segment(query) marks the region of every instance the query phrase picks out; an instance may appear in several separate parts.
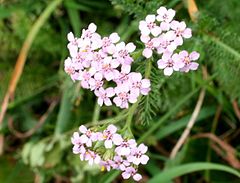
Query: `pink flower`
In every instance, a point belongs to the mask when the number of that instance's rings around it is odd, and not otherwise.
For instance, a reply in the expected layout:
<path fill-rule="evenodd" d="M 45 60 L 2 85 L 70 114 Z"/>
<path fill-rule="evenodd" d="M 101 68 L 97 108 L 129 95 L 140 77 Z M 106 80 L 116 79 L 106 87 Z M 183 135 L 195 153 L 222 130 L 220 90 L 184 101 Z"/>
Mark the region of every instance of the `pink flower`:
<path fill-rule="evenodd" d="M 90 150 L 89 150 L 85 153 L 84 158 L 84 160 L 88 161 L 89 165 L 93 165 L 95 162 L 95 164 L 99 164 L 101 160 L 100 156 L 94 152 Z"/>
<path fill-rule="evenodd" d="M 112 103 L 110 99 L 109 98 L 115 95 L 114 90 L 112 87 L 110 87 L 106 89 L 105 89 L 101 87 L 97 90 L 95 90 L 94 94 L 95 92 L 95 94 L 98 98 L 98 100 L 97 101 L 100 106 L 104 105 L 103 104 L 103 103 L 107 106 L 113 105 L 112 104 Z"/>
<path fill-rule="evenodd" d="M 142 177 L 138 172 L 137 174 L 137 170 L 135 168 L 131 167 L 127 167 L 123 173 L 122 172 L 122 176 L 124 179 L 128 179 L 132 176 L 135 181 L 138 181 L 142 179 Z"/>
<path fill-rule="evenodd" d="M 97 30 L 97 26 L 93 23 L 90 23 L 88 27 L 88 29 L 84 30 L 86 29 L 83 29 L 81 38 L 87 38 L 91 39 L 93 35 L 96 31 Z"/>
<path fill-rule="evenodd" d="M 145 165 L 145 163 L 146 165 L 149 159 L 150 158 L 146 155 L 145 154 L 147 151 L 148 147 L 143 144 L 141 144 L 137 147 L 132 149 L 131 152 L 131 153 L 127 158 L 128 161 L 131 162 L 136 165 L 139 165 L 140 163 Z"/>
<path fill-rule="evenodd" d="M 183 43 L 183 38 L 190 38 L 192 37 L 192 33 L 190 28 L 186 28 L 186 25 L 184 21 L 180 22 L 174 20 L 174 21 L 171 22 L 171 29 L 173 30 L 174 34 L 174 41 L 176 45 L 182 45 Z"/>
<path fill-rule="evenodd" d="M 111 160 L 105 160 L 107 161 L 102 161 L 100 162 L 100 166 L 104 167 L 104 169 L 105 167 L 107 171 L 110 171 L 112 166 L 114 162 Z"/>
<path fill-rule="evenodd" d="M 123 139 L 122 139 L 121 135 L 120 135 L 116 133 L 117 129 L 116 126 L 112 125 L 109 125 L 106 130 L 103 131 L 103 139 L 105 140 L 104 143 L 104 144 L 107 149 L 112 148 L 113 144 L 118 145 L 122 142 Z"/>
<path fill-rule="evenodd" d="M 150 33 L 154 36 L 158 36 L 161 32 L 161 28 L 160 27 L 156 25 L 155 20 L 156 19 L 155 15 L 147 15 L 145 19 L 145 21 L 140 21 L 139 26 L 139 28 L 141 32 L 141 34 L 145 35 L 149 35 Z"/>
<path fill-rule="evenodd" d="M 132 43 L 128 43 L 126 46 L 124 42 L 121 42 L 116 45 L 116 50 L 114 54 L 113 53 L 113 57 L 117 59 L 121 64 L 125 64 L 130 65 L 133 61 L 134 60 L 130 57 L 129 53 L 132 53 L 136 48 L 136 46 Z"/>
<path fill-rule="evenodd" d="M 94 142 L 98 140 L 97 135 L 97 134 L 88 129 L 83 125 L 82 124 L 79 128 L 79 130 L 83 135 L 80 136 L 82 143 L 86 144 L 87 147 L 91 147 L 92 146 L 92 142 Z"/>
<path fill-rule="evenodd" d="M 111 166 L 114 168 L 112 169 L 115 169 L 123 171 L 127 168 L 125 167 L 127 167 L 131 164 L 126 160 L 125 160 L 120 156 L 114 156 Z"/>
<path fill-rule="evenodd" d="M 68 57 L 64 62 L 64 69 L 67 74 L 70 75 L 73 80 L 75 79 L 72 77 L 75 73 L 75 69 L 74 64 L 71 59 L 71 58 Z"/>
<path fill-rule="evenodd" d="M 114 80 L 114 83 L 115 81 L 117 85 L 120 85 L 125 83 L 128 82 L 129 78 L 129 74 L 119 72 L 116 76 Z"/>
<path fill-rule="evenodd" d="M 199 64 L 195 62 L 191 62 L 197 60 L 200 56 L 200 54 L 198 52 L 194 51 L 189 54 L 188 52 L 184 50 L 185 51 L 181 51 L 179 54 L 180 60 L 184 63 L 184 67 L 179 70 L 182 72 L 189 72 L 189 70 L 197 70 L 197 69 L 199 65 Z"/>
<path fill-rule="evenodd" d="M 157 65 L 158 63 L 158 68 L 160 69 L 164 69 L 164 75 L 168 76 L 172 75 L 173 71 L 179 71 L 180 68 L 184 67 L 184 63 L 183 62 L 179 60 L 179 58 L 178 54 L 174 54 L 172 57 L 171 54 L 164 54 L 162 57 L 162 59 L 158 60 Z"/>
<path fill-rule="evenodd" d="M 90 89 L 92 90 L 96 90 L 102 87 L 103 85 L 103 80 L 102 82 L 103 77 L 101 73 L 96 73 L 94 76 L 94 78 L 90 78 L 89 81 Z"/>
<path fill-rule="evenodd" d="M 129 93 L 130 89 L 129 91 L 129 85 L 125 83 L 121 85 L 119 85 L 114 89 L 116 94 L 116 97 L 114 97 L 113 101 L 118 107 L 123 108 L 127 108 L 129 107 L 128 102 L 133 103 L 134 103 L 138 100 L 137 99 L 138 96 Z"/>
<path fill-rule="evenodd" d="M 120 145 L 116 147 L 115 152 L 120 156 L 126 156 L 130 154 L 131 153 L 131 149 L 136 147 L 137 145 L 136 141 L 133 139 L 129 139 L 131 140 L 126 140 L 122 141 Z"/>
<path fill-rule="evenodd" d="M 172 9 L 166 9 L 165 7 L 161 7 L 157 10 L 157 14 L 158 14 L 156 18 L 157 20 L 161 22 L 160 26 L 162 30 L 169 30 L 170 26 L 170 24 L 169 24 L 173 19 L 175 15 L 176 12 Z"/>
<path fill-rule="evenodd" d="M 128 102 L 135 103 L 139 94 L 133 94 L 130 90 L 132 86 L 129 86 L 129 77 L 128 75 L 131 71 L 131 65 L 134 60 L 130 55 L 137 47 L 132 43 L 125 44 L 124 42 L 117 43 L 121 39 L 117 33 L 113 33 L 108 37 L 101 38 L 101 36 L 96 32 L 97 26 L 92 23 L 87 28 L 82 30 L 82 34 L 80 38 L 75 38 L 72 33 L 67 34 L 69 42 L 68 47 L 71 56 L 65 60 L 64 67 L 65 72 L 70 75 L 73 81 L 77 80 L 80 81 L 82 88 L 89 89 L 95 92 L 98 98 L 98 102 L 101 106 L 104 104 L 108 106 L 113 104 L 110 98 L 114 96 L 115 90 L 117 91 L 116 97 L 113 99 L 115 104 L 122 108 L 128 108 Z M 153 39 L 147 38 L 145 51 L 148 58 L 151 55 L 153 50 L 158 46 L 158 40 L 154 38 Z M 113 81 L 118 86 L 113 89 L 103 89 L 107 81 Z M 143 87 L 138 89 L 143 94 L 149 92 Z M 146 20 L 151 19 L 149 16 Z M 145 80 L 140 81 L 146 83 Z"/>
<path fill-rule="evenodd" d="M 102 47 L 103 51 L 109 53 L 109 54 L 113 54 L 116 48 L 114 44 L 115 43 L 117 43 L 120 39 L 119 35 L 117 33 L 113 33 L 108 37 L 104 37 L 102 40 Z"/>
<path fill-rule="evenodd" d="M 67 46 L 67 47 L 69 50 L 71 56 L 76 54 L 78 49 L 78 38 L 75 38 L 72 32 L 71 32 L 67 34 L 67 38 L 69 42 Z"/>
<path fill-rule="evenodd" d="M 121 64 L 117 61 L 119 60 L 113 59 L 111 58 L 113 57 L 105 57 L 103 61 L 101 71 L 103 75 L 106 79 L 108 81 L 112 80 L 116 77 L 115 76 L 119 71 L 116 70 L 116 68 Z"/>
<path fill-rule="evenodd" d="M 83 142 L 81 137 L 80 136 L 78 132 L 74 132 L 73 136 L 71 137 L 71 141 L 74 146 L 73 149 L 73 153 L 76 154 L 83 154 L 87 151 L 86 150 L 84 146 L 84 142 Z"/>
<path fill-rule="evenodd" d="M 91 67 L 95 69 L 97 71 L 101 71 L 102 66 L 104 58 L 108 57 L 106 56 L 108 55 L 101 50 L 97 51 L 99 52 L 93 52 L 93 54 L 91 62 Z"/>
<path fill-rule="evenodd" d="M 92 75 L 91 73 L 85 70 L 81 73 L 81 74 L 79 78 L 80 81 L 81 79 L 81 86 L 84 88 L 89 89 L 90 88 L 89 81 Z"/>
<path fill-rule="evenodd" d="M 152 56 L 153 52 L 154 49 L 158 47 L 160 43 L 158 38 L 153 38 L 152 40 L 149 36 L 141 35 L 140 40 L 145 44 L 145 48 L 142 53 L 143 56 L 147 58 L 150 58 Z"/>
<path fill-rule="evenodd" d="M 157 52 L 160 54 L 169 53 L 173 53 L 174 51 L 177 47 L 177 46 L 173 40 L 172 37 L 173 39 L 174 35 L 173 32 L 168 32 L 164 34 L 163 33 L 160 37 L 159 35 L 158 42 L 159 40 L 159 45 L 157 49 Z"/>
<path fill-rule="evenodd" d="M 151 89 L 150 88 L 150 80 L 148 79 L 142 79 L 142 75 L 139 73 L 133 72 L 129 74 L 130 80 L 129 78 L 130 88 L 130 93 L 136 95 L 134 96 L 139 96 L 141 92 L 142 95 L 147 95 Z"/>

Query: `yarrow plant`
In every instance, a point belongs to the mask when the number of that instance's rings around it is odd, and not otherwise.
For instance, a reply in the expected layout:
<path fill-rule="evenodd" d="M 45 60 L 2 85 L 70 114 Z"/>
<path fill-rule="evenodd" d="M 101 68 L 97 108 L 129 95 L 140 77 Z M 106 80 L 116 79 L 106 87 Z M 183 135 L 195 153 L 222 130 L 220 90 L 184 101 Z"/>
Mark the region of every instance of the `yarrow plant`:
<path fill-rule="evenodd" d="M 105 105 L 110 107 L 113 103 L 120 108 L 129 108 L 129 103 L 133 104 L 132 109 L 134 110 L 129 110 L 127 121 L 123 129 L 127 128 L 132 135 L 130 126 L 133 114 L 139 99 L 141 95 L 149 95 L 151 83 L 148 78 L 150 74 L 150 68 L 146 68 L 145 79 L 141 73 L 131 71 L 131 67 L 134 60 L 131 55 L 135 51 L 136 47 L 133 43 L 120 42 L 120 38 L 117 33 L 113 33 L 106 37 L 102 37 L 96 32 L 97 26 L 92 22 L 87 29 L 83 29 L 81 37 L 77 38 L 70 32 L 67 36 L 69 42 L 67 46 L 71 56 L 65 60 L 64 65 L 65 72 L 70 75 L 72 81 L 80 81 L 82 88 L 92 90 L 97 98 L 97 102 L 100 106 Z M 138 172 L 138 166 L 147 164 L 149 157 L 145 154 L 149 148 L 142 143 L 138 145 L 133 137 L 126 136 L 126 133 L 122 134 L 124 130 L 119 131 L 115 125 L 110 124 L 103 130 L 99 131 L 97 126 L 89 129 L 82 125 L 79 127 L 79 131 L 74 133 L 71 139 L 73 145 L 73 153 L 79 155 L 82 161 L 87 161 L 90 165 L 97 164 L 104 170 L 110 171 L 112 169 L 120 170 L 124 179 L 132 177 L 135 181 L 139 181 L 142 177 Z M 169 76 L 173 74 L 173 71 L 188 72 L 191 70 L 197 70 L 199 64 L 195 62 L 200 56 L 196 51 L 189 53 L 185 49 L 176 54 L 176 49 L 183 44 L 185 39 L 189 39 L 192 35 L 191 29 L 186 27 L 185 21 L 179 22 L 173 19 L 175 15 L 175 11 L 161 6 L 157 11 L 157 15 L 147 15 L 145 20 L 140 21 L 139 26 L 141 33 L 140 40 L 144 43 L 145 47 L 141 53 L 151 65 L 151 60 L 147 60 L 152 57 L 155 52 L 160 58 L 157 62 L 158 68 L 164 70 L 164 75 Z"/>
<path fill-rule="evenodd" d="M 138 145 L 134 139 L 125 138 L 121 134 L 117 133 L 117 127 L 111 124 L 103 131 L 95 131 L 88 129 L 83 125 L 79 126 L 79 131 L 74 133 L 71 139 L 73 145 L 73 153 L 79 155 L 82 161 L 87 161 L 89 165 L 97 164 L 104 170 L 110 171 L 112 169 L 118 170 L 122 171 L 122 176 L 124 179 L 128 179 L 132 176 L 135 181 L 139 181 L 142 177 L 137 171 L 140 164 L 146 165 L 149 159 L 149 157 L 145 154 L 149 148 L 142 143 Z"/>
<path fill-rule="evenodd" d="M 172 75 L 173 71 L 188 72 L 191 70 L 197 70 L 199 64 L 193 61 L 197 60 L 200 55 L 196 51 L 189 53 L 184 50 L 179 53 L 174 53 L 178 46 L 183 45 L 184 39 L 188 39 L 192 37 L 192 33 L 191 29 L 186 27 L 186 23 L 183 21 L 180 22 L 173 19 L 176 12 L 172 9 L 167 9 L 164 7 L 160 7 L 157 11 L 157 15 L 152 14 L 146 16 L 145 20 L 140 21 L 139 26 L 141 33 L 140 40 L 144 43 L 145 47 L 142 53 L 144 57 L 148 58 L 152 57 L 154 51 L 163 57 L 157 61 L 158 68 L 164 70 L 164 75 L 168 76 Z"/>
<path fill-rule="evenodd" d="M 84 29 L 80 38 L 77 38 L 70 32 L 67 37 L 69 42 L 67 46 L 71 57 L 66 58 L 64 65 L 65 72 L 69 74 L 73 81 L 80 81 L 83 88 L 92 90 L 98 98 L 98 103 L 101 107 L 104 103 L 107 106 L 111 106 L 113 101 L 119 108 L 128 108 L 130 103 L 135 103 L 140 95 L 147 95 L 150 90 L 150 81 L 147 79 L 143 79 L 141 73 L 131 72 L 131 65 L 134 60 L 130 55 L 137 47 L 132 43 L 119 42 L 120 38 L 117 33 L 113 33 L 108 37 L 101 37 L 96 31 L 97 27 L 95 24 L 91 23 L 86 30 Z"/>

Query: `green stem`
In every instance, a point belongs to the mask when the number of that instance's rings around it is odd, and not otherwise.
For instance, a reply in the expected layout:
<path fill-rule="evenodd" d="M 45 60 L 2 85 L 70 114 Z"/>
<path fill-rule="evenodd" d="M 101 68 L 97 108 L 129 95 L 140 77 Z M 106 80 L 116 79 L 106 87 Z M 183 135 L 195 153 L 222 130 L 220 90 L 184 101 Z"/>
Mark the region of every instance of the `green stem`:
<path fill-rule="evenodd" d="M 152 65 L 152 59 L 150 60 L 148 60 L 147 66 L 145 72 L 145 78 L 150 78 L 151 71 Z"/>
<path fill-rule="evenodd" d="M 109 119 L 110 118 L 103 120 L 102 120 L 97 123 L 98 125 L 102 125 L 112 123 L 110 124 L 116 123 L 124 119 L 125 117 L 126 119 L 127 114 L 125 112 L 121 112 L 120 114 L 115 117 L 113 117 Z M 96 125 L 96 124 L 92 122 L 90 123 L 86 123 L 86 126 L 92 126 Z"/>
<path fill-rule="evenodd" d="M 92 120 L 93 124 L 97 124 L 98 118 L 99 120 L 100 111 L 100 109 L 101 111 L 100 106 L 97 102 L 97 100 L 95 106 Z"/>
<path fill-rule="evenodd" d="M 133 104 L 129 110 L 125 126 L 124 126 L 123 130 L 127 130 L 126 129 L 132 134 L 131 129 L 131 124 L 134 113 L 137 107 L 140 100 L 141 100 L 141 96 L 140 96 L 136 103 Z"/>

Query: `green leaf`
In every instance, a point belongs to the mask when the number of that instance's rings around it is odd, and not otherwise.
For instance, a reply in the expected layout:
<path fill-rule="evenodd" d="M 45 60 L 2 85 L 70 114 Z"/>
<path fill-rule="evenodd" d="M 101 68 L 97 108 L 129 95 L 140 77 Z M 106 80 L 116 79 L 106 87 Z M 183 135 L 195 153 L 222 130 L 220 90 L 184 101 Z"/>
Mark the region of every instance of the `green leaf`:
<path fill-rule="evenodd" d="M 45 153 L 45 159 L 44 163 L 45 167 L 52 167 L 56 166 L 59 162 L 61 162 L 62 157 L 63 153 L 63 150 L 61 149 L 59 144 L 55 144 L 55 145 L 51 151 Z"/>
<path fill-rule="evenodd" d="M 72 101 L 71 103 L 73 86 L 72 82 L 68 79 L 66 79 L 64 85 L 65 88 L 64 88 L 61 100 L 60 109 L 58 114 L 57 119 L 55 130 L 55 137 L 57 137 L 62 133 L 66 131 L 71 128 L 71 124 L 72 124 L 70 120 L 71 119 Z"/>
<path fill-rule="evenodd" d="M 67 8 L 68 15 L 70 19 L 71 24 L 74 31 L 75 36 L 80 36 L 81 22 L 80 24 L 81 20 L 80 22 L 79 11 L 77 9 L 69 8 Z"/>
<path fill-rule="evenodd" d="M 227 172 L 236 176 L 240 178 L 240 173 L 236 170 L 227 166 L 213 163 L 209 163 L 195 162 L 196 163 L 191 163 L 183 165 L 178 166 L 170 169 L 165 170 L 152 178 L 153 179 L 150 179 L 149 183 L 158 183 L 163 182 L 161 183 L 167 182 L 177 177 L 190 173 L 198 171 L 207 170 L 215 170 Z"/>
<path fill-rule="evenodd" d="M 21 153 L 22 158 L 24 163 L 27 164 L 29 163 L 29 155 L 31 152 L 33 145 L 34 147 L 34 143 L 35 142 L 31 141 L 25 144 Z"/>
<path fill-rule="evenodd" d="M 44 161 L 44 153 L 46 145 L 44 142 L 40 142 L 36 144 L 32 147 L 32 148 L 30 156 L 30 165 L 33 167 L 35 167 L 43 165 Z"/>

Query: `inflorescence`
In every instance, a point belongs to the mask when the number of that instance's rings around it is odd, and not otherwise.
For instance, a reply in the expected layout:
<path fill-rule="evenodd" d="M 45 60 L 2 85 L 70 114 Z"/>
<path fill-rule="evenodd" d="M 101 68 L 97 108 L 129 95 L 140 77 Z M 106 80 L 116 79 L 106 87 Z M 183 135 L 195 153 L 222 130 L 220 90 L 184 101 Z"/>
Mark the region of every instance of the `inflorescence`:
<path fill-rule="evenodd" d="M 187 72 L 190 70 L 195 70 L 198 68 L 199 64 L 195 62 L 191 62 L 198 59 L 200 55 L 195 51 L 189 53 L 185 50 L 178 53 L 174 53 L 178 46 L 184 45 L 183 44 L 184 39 L 188 39 L 192 37 L 192 33 L 191 29 L 186 27 L 186 23 L 184 21 L 180 22 L 173 19 L 176 12 L 172 9 L 167 9 L 164 7 L 160 7 L 157 11 L 157 15 L 150 14 L 146 16 L 145 20 L 140 21 L 139 26 L 140 32 L 141 30 L 141 35 L 140 40 L 144 43 L 145 47 L 142 53 L 144 57 L 148 58 L 152 57 L 154 49 L 159 55 L 162 55 L 162 58 L 157 61 L 158 67 L 160 69 L 164 69 L 164 75 L 168 76 L 172 75 L 173 71 Z"/>
<path fill-rule="evenodd" d="M 106 129 L 101 132 L 98 131 L 96 132 L 90 129 L 87 129 L 83 124 L 79 128 L 79 132 L 74 132 L 73 136 L 71 140 L 73 145 L 74 145 L 73 149 L 73 153 L 79 155 L 82 161 L 88 161 L 89 165 L 93 165 L 93 163 L 97 164 L 101 166 L 102 170 L 110 171 L 112 169 L 118 170 L 122 171 L 122 178 L 127 179 L 133 177 L 134 180 L 139 181 L 142 177 L 137 171 L 140 164 L 146 165 L 150 157 L 144 154 L 147 152 L 148 147 L 143 144 L 137 145 L 135 139 L 130 139 L 122 137 L 117 131 L 117 127 L 111 124 Z"/>
<path fill-rule="evenodd" d="M 125 44 L 124 42 L 118 43 L 120 39 L 117 33 L 113 33 L 108 37 L 101 37 L 96 31 L 97 28 L 95 24 L 91 23 L 87 30 L 83 29 L 81 37 L 79 38 L 74 37 L 73 33 L 68 33 L 68 38 L 69 42 L 67 46 L 69 50 L 71 58 L 69 56 L 65 61 L 65 72 L 69 74 L 74 81 L 76 80 L 81 81 L 81 87 L 92 90 L 98 98 L 98 103 L 101 107 L 104 103 L 107 107 L 112 105 L 111 97 L 113 101 L 119 108 L 129 108 L 129 103 L 135 103 L 140 94 L 147 95 L 150 90 L 150 81 L 147 79 L 143 79 L 141 73 L 131 72 L 131 63 L 134 61 L 130 54 L 135 50 L 136 46 L 132 43 Z M 113 87 L 106 87 L 107 84 Z"/>
<path fill-rule="evenodd" d="M 130 103 L 136 103 L 140 95 L 147 95 L 150 91 L 150 80 L 144 78 L 140 73 L 131 71 L 131 65 L 134 60 L 131 55 L 137 47 L 132 43 L 119 42 L 120 38 L 117 33 L 113 33 L 108 37 L 102 37 L 96 32 L 97 28 L 96 24 L 91 23 L 86 30 L 84 28 L 80 38 L 75 37 L 71 31 L 67 36 L 69 42 L 67 46 L 71 55 L 65 60 L 64 67 L 66 73 L 70 75 L 73 81 L 80 81 L 82 88 L 89 89 L 98 97 L 97 103 L 101 106 L 104 104 L 110 106 L 114 103 L 121 108 L 128 108 Z M 73 153 L 79 155 L 82 161 L 88 161 L 89 165 L 97 164 L 108 171 L 114 169 L 122 171 L 122 176 L 125 180 L 131 177 L 138 182 L 142 177 L 137 171 L 140 164 L 146 165 L 149 159 L 146 154 L 148 147 L 143 144 L 137 145 L 135 139 L 120 135 L 122 132 L 117 133 L 117 127 L 111 124 L 101 132 L 95 129 L 88 129 L 82 125 L 79 128 L 79 132 L 74 132 L 71 140 L 73 145 Z M 172 9 L 167 9 L 161 6 L 157 11 L 157 15 L 147 15 L 145 20 L 140 21 L 139 26 L 141 33 L 140 40 L 144 43 L 145 47 L 143 50 L 142 55 L 148 59 L 156 52 L 161 58 L 157 61 L 158 69 L 164 69 L 164 75 L 168 76 L 172 75 L 173 71 L 188 72 L 191 70 L 197 70 L 199 64 L 193 61 L 198 59 L 200 55 L 195 51 L 189 53 L 185 50 L 175 53 L 176 49 L 183 44 L 184 39 L 191 38 L 192 32 L 190 28 L 187 28 L 185 22 L 179 22 L 173 19 L 176 12 Z"/>

